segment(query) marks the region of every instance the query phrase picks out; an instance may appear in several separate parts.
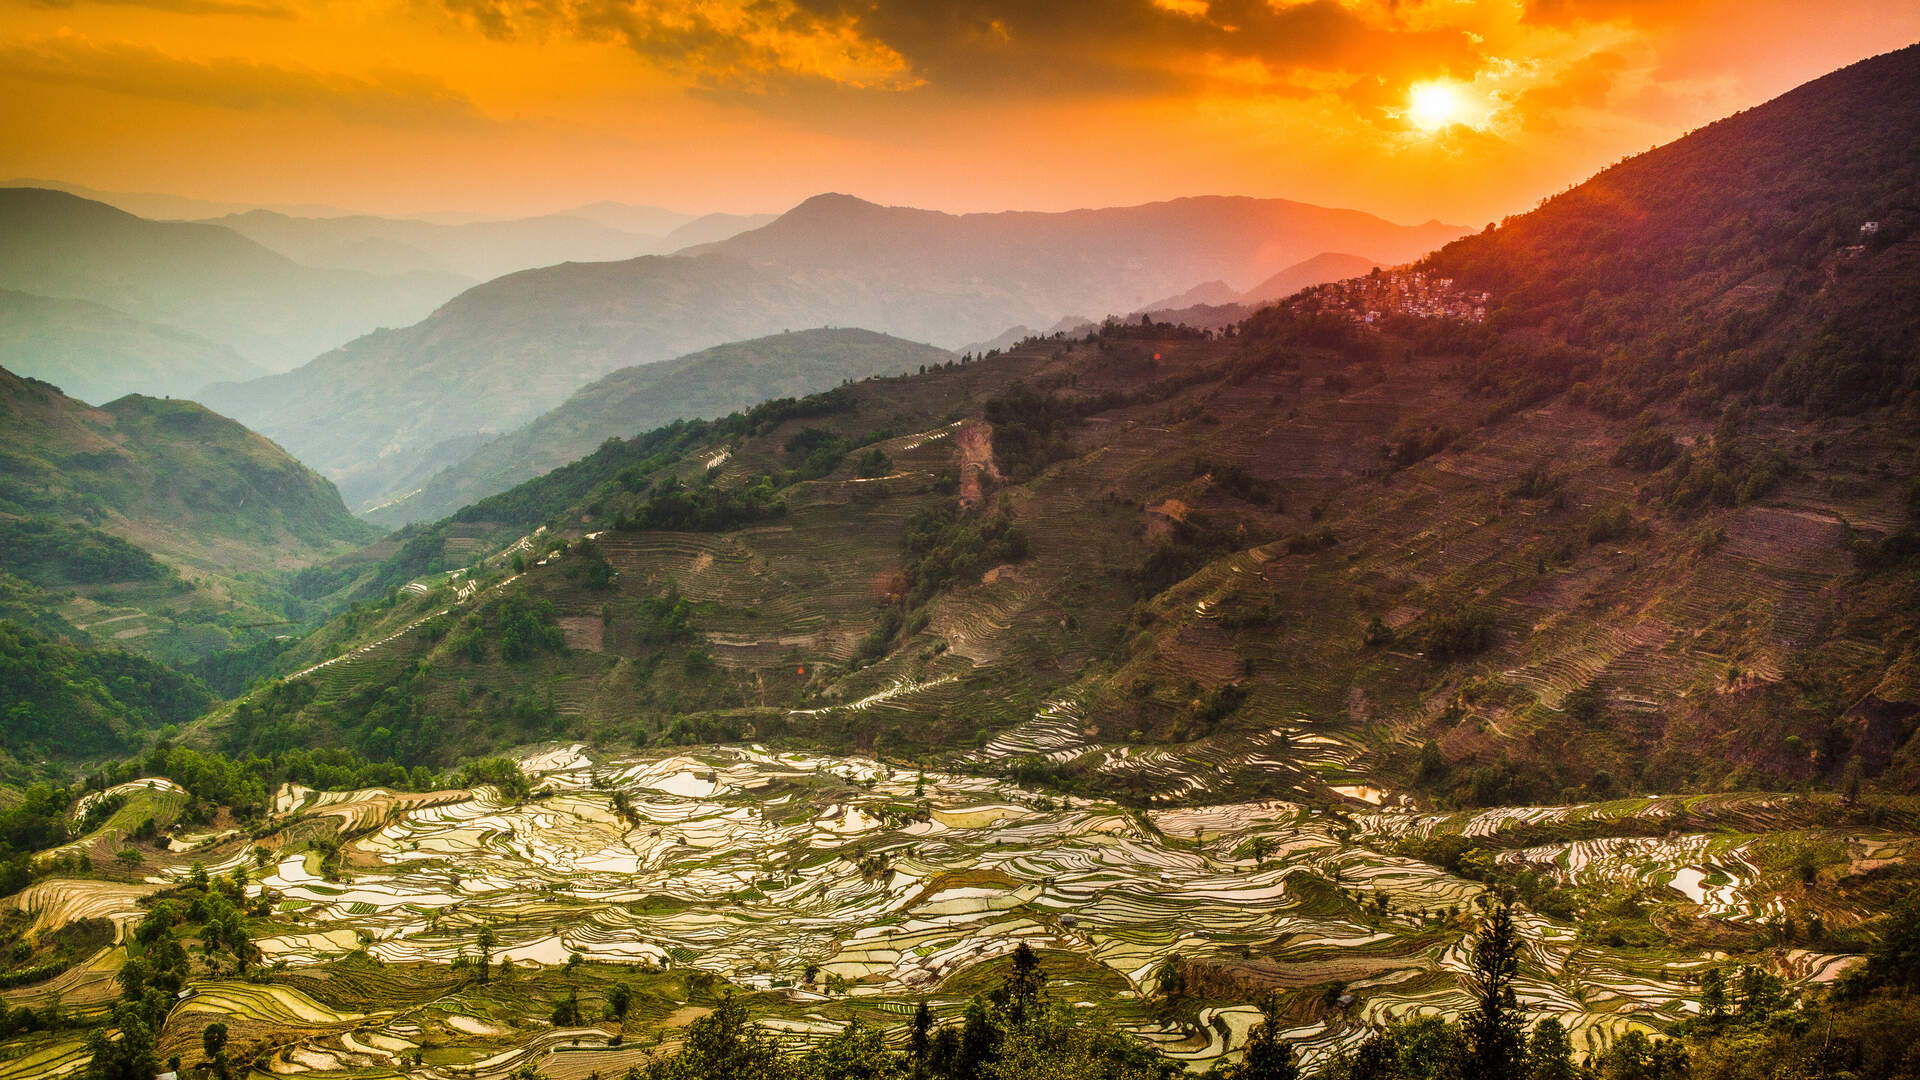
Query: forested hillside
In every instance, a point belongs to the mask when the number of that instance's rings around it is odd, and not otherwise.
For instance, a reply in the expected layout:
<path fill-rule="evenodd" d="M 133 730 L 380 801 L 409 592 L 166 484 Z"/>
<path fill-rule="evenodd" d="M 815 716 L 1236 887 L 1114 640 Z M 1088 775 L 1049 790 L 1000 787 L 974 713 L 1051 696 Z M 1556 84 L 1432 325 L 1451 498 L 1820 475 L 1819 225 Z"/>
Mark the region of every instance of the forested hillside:
<path fill-rule="evenodd" d="M 371 520 L 397 523 L 436 519 L 583 456 L 609 438 L 626 438 L 683 419 L 716 418 L 773 398 L 803 396 L 875 374 L 900 374 L 953 360 L 951 352 L 865 330 L 821 328 L 726 344 L 673 360 L 621 369 L 580 389 L 559 406 L 517 430 L 486 443 L 457 464 L 431 477 L 417 490 L 367 512 Z"/>
<path fill-rule="evenodd" d="M 98 409 L 63 395 L 55 386 L 0 371 L 0 619 L 17 633 L 8 648 L 38 650 L 47 683 L 6 681 L 0 715 L 23 703 L 31 709 L 9 721 L 14 753 L 29 765 L 44 754 L 71 757 L 138 749 L 138 731 L 191 721 L 213 697 L 186 672 L 195 670 L 231 691 L 232 654 L 258 649 L 313 615 L 288 588 L 294 571 L 349 553 L 378 534 L 349 515 L 331 486 L 260 436 L 189 401 L 127 396 Z M 113 677 L 91 678 L 105 670 L 133 670 L 135 683 L 193 684 L 157 710 Z M 62 724 L 70 724 L 73 739 L 48 741 Z M 250 659 L 233 670 L 256 670 Z"/>

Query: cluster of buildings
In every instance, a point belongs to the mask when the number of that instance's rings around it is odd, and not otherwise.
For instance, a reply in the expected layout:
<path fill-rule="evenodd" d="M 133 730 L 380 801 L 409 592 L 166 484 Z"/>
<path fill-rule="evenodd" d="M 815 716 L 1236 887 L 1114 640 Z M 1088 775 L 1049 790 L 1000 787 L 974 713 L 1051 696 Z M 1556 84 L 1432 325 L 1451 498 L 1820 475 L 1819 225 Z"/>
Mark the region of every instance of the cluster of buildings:
<path fill-rule="evenodd" d="M 1369 275 L 1325 284 L 1306 291 L 1295 302 L 1305 311 L 1338 312 L 1370 325 L 1395 314 L 1479 322 L 1485 321 L 1491 294 L 1457 287 L 1454 278 L 1431 275 L 1421 270 L 1379 270 Z"/>

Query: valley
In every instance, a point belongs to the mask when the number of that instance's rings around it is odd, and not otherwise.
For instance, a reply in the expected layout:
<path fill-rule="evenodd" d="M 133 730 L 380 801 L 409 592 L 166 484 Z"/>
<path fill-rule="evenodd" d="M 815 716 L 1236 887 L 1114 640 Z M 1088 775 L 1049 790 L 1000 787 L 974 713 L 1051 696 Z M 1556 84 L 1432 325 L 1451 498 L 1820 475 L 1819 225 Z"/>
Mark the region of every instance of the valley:
<path fill-rule="evenodd" d="M 1036 791 L 995 778 L 759 746 L 615 755 L 574 743 L 519 758 L 525 795 L 490 787 L 410 793 L 282 788 L 263 822 L 244 837 L 182 837 L 138 888 L 45 880 L 15 901 L 35 919 L 108 918 L 124 933 L 142 917 L 139 895 L 205 872 L 251 871 L 247 892 L 271 905 L 251 926 L 262 969 L 248 981 L 196 982 L 160 1037 L 163 1050 L 216 1017 L 277 1076 L 397 1066 L 422 1053 L 420 1076 L 456 1075 L 462 1061 L 504 1071 L 526 1060 L 554 1076 L 622 1068 L 675 1036 L 672 1013 L 650 1039 L 619 1040 L 641 1017 L 548 1027 L 529 1021 L 566 994 L 594 1003 L 622 980 L 682 1014 L 727 985 L 748 997 L 758 1022 L 788 1041 L 820 1040 L 853 1017 L 889 1030 L 905 1024 L 898 1002 L 929 1001 L 938 1016 L 959 1016 L 969 993 L 1023 941 L 1047 960 L 1056 986 L 1177 1059 L 1198 1066 L 1243 1046 L 1264 991 L 1286 1002 L 1290 1038 L 1309 1067 L 1358 1045 L 1385 1016 L 1459 1016 L 1472 1006 L 1455 981 L 1467 969 L 1463 941 L 1489 886 L 1408 854 L 1407 844 L 1456 837 L 1594 902 L 1633 903 L 1640 924 L 1699 920 L 1762 927 L 1812 902 L 1836 930 L 1868 915 L 1847 890 L 1875 864 L 1915 853 L 1914 809 L 1865 827 L 1831 799 L 1765 794 L 1640 798 L 1597 804 L 1446 814 L 1359 805 L 1316 807 L 1279 801 L 1141 810 Z M 1646 945 L 1545 915 L 1527 915 L 1519 996 L 1531 1015 L 1559 1018 L 1582 1051 L 1695 1014 L 1699 975 L 1722 954 L 1704 943 Z M 1760 961 L 1792 987 L 1823 985 L 1858 959 L 1782 942 Z M 73 1006 L 108 995 L 115 965 L 96 957 L 59 988 Z M 500 973 L 490 984 L 447 983 L 443 972 L 476 962 L 482 926 Z M 1779 868 L 1781 851 L 1833 851 L 1812 887 Z M 1156 981 L 1169 960 L 1207 993 L 1168 997 Z M 323 860 L 313 838 L 341 838 Z"/>
<path fill-rule="evenodd" d="M 0 189 L 0 344 L 106 399 L 121 380 L 246 373 L 267 338 L 325 349 L 312 362 L 194 392 L 103 403 L 0 369 L 0 1080 L 1911 1080 L 1920 1069 L 1920 46 L 1872 56 L 1604 169 L 1477 233 L 1280 199 L 1193 197 L 1077 211 L 943 213 L 820 193 L 783 214 L 697 216 L 618 202 L 480 221 L 458 214 L 319 216 L 253 209 L 219 224 L 146 220 L 79 195 Z M 1410 83 L 1395 139 L 1449 154 L 1485 151 L 1467 83 Z M 780 16 L 811 56 L 834 66 L 857 59 L 912 94 L 906 59 L 853 37 L 879 9 L 820 25 Z M 489 277 L 395 327 L 339 336 L 450 273 Z M 507 51 L 535 11 L 469 11 Z M 1209 5 L 1154 5 L 1187 30 L 1216 25 Z M 233 208 L 170 196 L 118 197 L 210 214 Z M 182 296 L 240 314 L 179 323 Z"/>

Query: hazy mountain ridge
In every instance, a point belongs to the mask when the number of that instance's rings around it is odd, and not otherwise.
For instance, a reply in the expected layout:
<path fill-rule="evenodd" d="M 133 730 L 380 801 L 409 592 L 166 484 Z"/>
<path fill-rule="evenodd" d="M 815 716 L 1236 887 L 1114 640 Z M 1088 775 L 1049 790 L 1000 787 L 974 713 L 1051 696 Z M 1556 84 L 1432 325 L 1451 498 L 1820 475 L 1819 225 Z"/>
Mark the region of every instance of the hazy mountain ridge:
<path fill-rule="evenodd" d="M 1219 280 L 1205 282 L 1175 296 L 1170 296 L 1123 314 L 1122 319 L 1131 321 L 1143 316 L 1202 329 L 1222 329 L 1244 319 L 1257 308 L 1282 300 L 1307 287 L 1364 275 L 1380 264 L 1364 257 L 1327 252 L 1282 269 L 1243 293 Z M 1068 316 L 1041 332 L 1019 324 L 995 337 L 966 346 L 965 351 L 976 355 L 992 350 L 1009 348 L 1030 337 L 1061 335 L 1082 338 L 1099 326 L 1096 320 Z"/>
<path fill-rule="evenodd" d="M 58 180 L 34 178 L 15 178 L 0 183 L 3 188 L 33 188 L 58 191 L 112 206 L 139 217 L 160 221 L 195 221 L 258 209 L 265 209 L 288 215 L 322 217 L 348 215 L 350 211 L 322 204 L 268 205 L 239 204 L 159 192 L 137 192 L 109 191 Z"/>
<path fill-rule="evenodd" d="M 55 191 L 0 188 L 0 287 L 38 295 L 95 302 L 131 317 L 183 330 L 231 348 L 245 359 L 268 369 L 289 366 L 380 325 L 412 323 L 465 284 L 446 275 L 417 274 L 389 277 L 305 267 L 226 229 L 206 224 L 149 221 L 102 204 Z"/>
<path fill-rule="evenodd" d="M 1281 270 L 1241 293 L 1234 301 L 1252 309 L 1282 300 L 1307 287 L 1364 275 L 1383 263 L 1369 257 L 1333 252 L 1325 252 Z"/>
<path fill-rule="evenodd" d="M 681 419 L 716 418 L 772 398 L 799 397 L 878 374 L 898 374 L 953 360 L 954 353 L 860 329 L 813 329 L 723 345 L 672 360 L 621 369 L 582 388 L 557 407 L 519 429 L 483 445 L 469 457 L 428 480 L 419 491 L 391 505 L 364 511 L 371 521 L 394 524 L 439 518 L 588 453 L 608 438 L 631 436 Z"/>
<path fill-rule="evenodd" d="M 1216 196 L 1195 197 L 1129 207 L 1051 213 L 1016 211 L 959 215 L 878 205 L 845 194 L 812 197 L 770 225 L 689 252 L 715 251 L 787 273 L 831 279 L 843 275 L 882 275 L 894 290 L 918 292 L 914 305 L 851 322 L 940 344 L 956 344 L 976 338 L 965 330 L 981 326 L 980 298 L 993 296 L 1011 317 L 997 324 L 1046 325 L 1076 312 L 1096 318 L 1135 310 L 1192 287 L 1195 281 L 1221 280 L 1240 287 L 1323 251 L 1360 248 L 1393 262 L 1409 261 L 1466 231 L 1435 222 L 1413 227 L 1395 225 L 1363 212 L 1319 207 L 1287 200 Z"/>
<path fill-rule="evenodd" d="M 205 401 L 273 435 L 299 457 L 332 478 L 356 506 L 393 492 L 396 485 L 452 465 L 471 450 L 474 436 L 509 432 L 563 401 L 582 385 L 620 368 L 663 360 L 726 341 L 760 337 L 809 322 L 809 306 L 792 285 L 722 256 L 651 256 L 619 263 L 583 263 L 517 273 L 473 288 L 412 327 L 369 335 L 294 371 L 248 383 L 207 388 Z"/>
<path fill-rule="evenodd" d="M 803 326 L 855 326 L 933 344 L 967 341 L 978 330 L 1084 310 L 1130 310 L 1132 305 L 1100 306 L 1127 293 L 1147 300 L 1204 276 L 1256 278 L 1321 248 L 1342 229 L 1410 257 L 1461 231 L 1437 224 L 1408 229 L 1358 212 L 1327 210 L 1279 200 L 1207 199 L 1066 214 L 957 215 L 885 208 L 839 195 L 805 202 L 770 225 L 676 255 L 600 264 L 571 264 L 509 275 L 465 292 L 413 327 L 368 336 L 293 372 L 244 385 L 210 388 L 206 400 L 276 438 L 337 482 L 352 505 L 385 503 L 456 460 L 444 447 L 470 446 L 474 435 L 511 431 L 608 371 Z"/>
<path fill-rule="evenodd" d="M 462 277 L 468 286 L 522 270 L 572 262 L 622 261 L 644 255 L 665 254 L 687 245 L 720 239 L 752 226 L 760 219 L 751 216 L 711 215 L 687 221 L 664 233 L 635 232 L 565 213 L 523 218 L 442 224 L 410 219 L 367 216 L 301 218 L 260 210 L 213 219 L 207 222 L 230 229 L 303 264 L 379 274 L 430 273 Z M 683 216 L 662 214 L 640 217 L 641 222 L 658 215 L 669 221 Z"/>
<path fill-rule="evenodd" d="M 153 396 L 190 396 L 212 381 L 255 378 L 266 373 L 226 347 L 178 329 L 139 320 L 90 301 L 43 297 L 0 289 L 0 358 L 14 372 L 54 383 L 72 396 L 99 404 L 133 391 Z"/>

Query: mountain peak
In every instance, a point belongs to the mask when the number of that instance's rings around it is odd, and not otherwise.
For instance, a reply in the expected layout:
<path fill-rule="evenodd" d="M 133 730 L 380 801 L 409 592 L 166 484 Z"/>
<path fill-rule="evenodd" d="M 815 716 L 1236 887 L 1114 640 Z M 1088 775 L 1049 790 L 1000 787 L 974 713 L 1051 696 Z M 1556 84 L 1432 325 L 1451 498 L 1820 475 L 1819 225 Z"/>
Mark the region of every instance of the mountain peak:
<path fill-rule="evenodd" d="M 859 208 L 883 208 L 878 204 L 851 194 L 836 192 L 826 192 L 809 197 L 793 208 L 789 213 L 805 211 L 837 210 Z"/>

